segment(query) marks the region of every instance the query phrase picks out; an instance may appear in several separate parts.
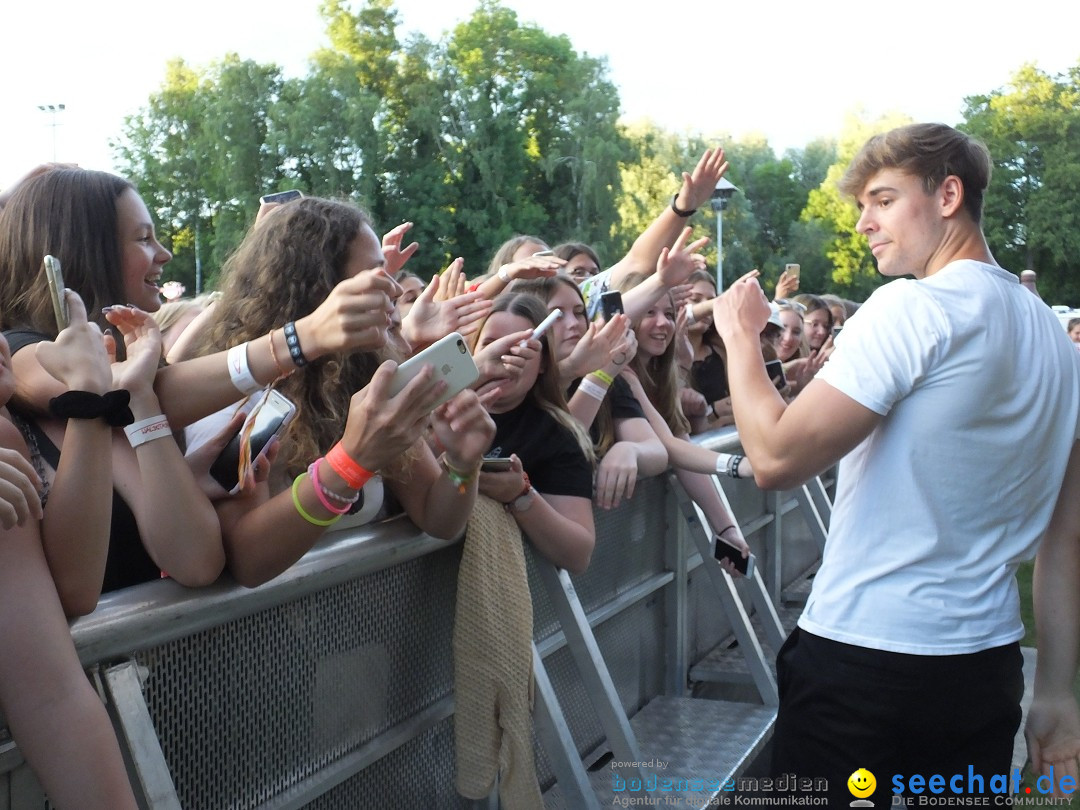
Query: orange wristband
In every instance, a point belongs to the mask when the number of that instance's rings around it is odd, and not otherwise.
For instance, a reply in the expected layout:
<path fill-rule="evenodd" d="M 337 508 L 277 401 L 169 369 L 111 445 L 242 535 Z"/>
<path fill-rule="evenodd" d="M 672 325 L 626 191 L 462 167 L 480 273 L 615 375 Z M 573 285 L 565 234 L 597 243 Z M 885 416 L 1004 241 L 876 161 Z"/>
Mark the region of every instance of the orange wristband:
<path fill-rule="evenodd" d="M 365 469 L 347 454 L 340 441 L 325 455 L 325 462 L 343 479 L 349 488 L 360 490 L 375 474 Z"/>

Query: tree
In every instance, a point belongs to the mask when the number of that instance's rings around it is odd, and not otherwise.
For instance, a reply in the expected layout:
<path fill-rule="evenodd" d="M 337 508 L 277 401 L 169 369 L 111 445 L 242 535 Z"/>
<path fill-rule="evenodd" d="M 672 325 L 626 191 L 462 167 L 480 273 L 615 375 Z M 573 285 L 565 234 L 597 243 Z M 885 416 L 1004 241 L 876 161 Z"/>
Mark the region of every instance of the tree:
<path fill-rule="evenodd" d="M 856 114 L 848 117 L 838 143 L 837 160 L 830 167 L 820 187 L 810 192 L 801 217 L 804 222 L 815 223 L 825 237 L 825 255 L 832 265 L 829 284 L 825 288 L 814 292 L 833 292 L 855 300 L 863 300 L 883 282 L 869 251 L 866 238 L 855 231 L 858 213 L 852 201 L 842 196 L 836 185 L 857 152 L 871 136 L 911 122 L 910 117 L 894 113 L 870 122 Z M 804 231 L 804 236 L 812 235 L 813 231 Z M 811 291 L 804 283 L 803 289 Z"/>
<path fill-rule="evenodd" d="M 1038 271 L 1040 288 L 1046 300 L 1080 302 L 1080 281 L 1071 267 L 1080 253 L 1080 202 L 1075 194 L 1080 185 L 1080 65 L 1059 76 L 1051 76 L 1026 64 L 1015 73 L 1009 85 L 988 94 L 966 98 L 964 129 L 982 140 L 990 150 L 994 168 L 984 203 L 984 229 L 993 254 L 1003 265 L 1017 272 L 1024 268 Z"/>

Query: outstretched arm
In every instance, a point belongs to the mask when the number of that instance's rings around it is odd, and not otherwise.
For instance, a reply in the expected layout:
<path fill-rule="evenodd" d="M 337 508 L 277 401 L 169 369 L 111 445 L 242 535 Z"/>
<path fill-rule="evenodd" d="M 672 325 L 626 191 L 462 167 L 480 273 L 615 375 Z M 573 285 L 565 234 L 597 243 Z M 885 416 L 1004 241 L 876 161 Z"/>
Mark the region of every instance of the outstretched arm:
<path fill-rule="evenodd" d="M 611 268 L 610 281 L 611 288 L 618 288 L 622 280 L 632 272 L 651 273 L 660 255 L 662 249 L 671 245 L 685 226 L 689 217 L 676 214 L 674 207 L 684 212 L 693 211 L 708 202 L 717 183 L 729 167 L 722 148 L 706 150 L 691 173 L 683 172 L 682 185 L 674 201 L 674 206 L 668 205 L 635 241 L 627 255 Z"/>
<path fill-rule="evenodd" d="M 1052 778 L 1056 794 L 1062 776 L 1080 777 L 1080 714 L 1073 688 L 1080 651 L 1080 442 L 1074 443 L 1063 483 L 1052 518 L 1036 557 L 1034 581 L 1034 605 L 1038 650 L 1033 701 L 1030 708 L 1025 732 L 1034 771 L 1038 774 L 1054 774 Z"/>
<path fill-rule="evenodd" d="M 762 362 L 759 336 L 769 317 L 770 307 L 754 275 L 749 274 L 733 284 L 714 304 L 714 320 L 727 348 L 727 369 L 735 420 L 743 446 L 751 460 L 758 485 L 764 489 L 788 489 L 832 466 L 857 445 L 880 423 L 882 417 L 823 381 L 815 378 L 789 406 L 770 380 Z"/>

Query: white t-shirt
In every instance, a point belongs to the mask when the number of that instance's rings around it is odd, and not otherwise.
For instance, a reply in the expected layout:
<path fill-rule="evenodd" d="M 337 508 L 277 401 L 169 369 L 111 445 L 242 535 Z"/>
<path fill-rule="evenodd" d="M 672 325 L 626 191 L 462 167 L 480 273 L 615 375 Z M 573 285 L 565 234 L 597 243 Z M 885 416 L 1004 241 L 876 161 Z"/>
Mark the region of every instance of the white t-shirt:
<path fill-rule="evenodd" d="M 1024 636 L 1014 573 L 1019 563 L 1032 557 L 1049 521 L 1073 444 L 1080 435 L 1080 360 L 1050 309 L 1001 268 L 969 260 L 954 262 L 924 280 L 896 280 L 877 290 L 846 324 L 819 378 L 884 418 L 877 428 L 840 463 L 836 499 L 823 561 L 799 625 L 809 632 L 845 643 L 904 653 L 934 655 L 969 653 L 1009 643 Z"/>

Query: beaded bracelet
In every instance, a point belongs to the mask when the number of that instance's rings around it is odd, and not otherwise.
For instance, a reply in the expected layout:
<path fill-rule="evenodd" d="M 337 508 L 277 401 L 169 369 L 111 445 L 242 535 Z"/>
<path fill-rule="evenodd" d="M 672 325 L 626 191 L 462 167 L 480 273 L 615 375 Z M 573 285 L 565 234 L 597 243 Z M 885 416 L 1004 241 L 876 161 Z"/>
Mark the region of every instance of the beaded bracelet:
<path fill-rule="evenodd" d="M 315 492 L 321 504 L 329 511 L 335 514 L 346 514 L 359 499 L 360 495 L 359 491 L 351 498 L 347 498 L 336 493 L 326 487 L 322 482 L 318 474 L 319 466 L 323 460 L 321 457 L 308 466 L 308 474 L 314 484 Z"/>
<path fill-rule="evenodd" d="M 325 456 L 326 463 L 339 475 L 349 488 L 359 490 L 374 476 L 373 472 L 367 470 L 349 456 L 339 441 Z"/>
<path fill-rule="evenodd" d="M 308 361 L 302 352 L 299 339 L 294 322 L 290 321 L 283 328 L 287 347 L 292 358 L 297 368 L 307 365 Z"/>
<path fill-rule="evenodd" d="M 611 386 L 614 382 L 614 378 L 609 374 L 601 369 L 591 372 L 592 375 L 598 378 L 609 386 Z"/>
<path fill-rule="evenodd" d="M 319 519 L 309 514 L 304 508 L 300 501 L 299 494 L 299 487 L 302 480 L 308 477 L 308 473 L 306 472 L 298 476 L 294 480 L 291 491 L 294 506 L 298 514 L 307 522 L 312 525 L 324 528 L 333 524 L 340 520 L 344 513 L 339 513 L 329 519 Z"/>
<path fill-rule="evenodd" d="M 449 463 L 446 451 L 439 456 L 439 463 L 443 468 L 451 482 L 456 485 L 460 494 L 465 494 L 467 488 L 476 478 L 480 469 L 480 464 L 473 471 L 462 471 L 455 468 Z"/>

